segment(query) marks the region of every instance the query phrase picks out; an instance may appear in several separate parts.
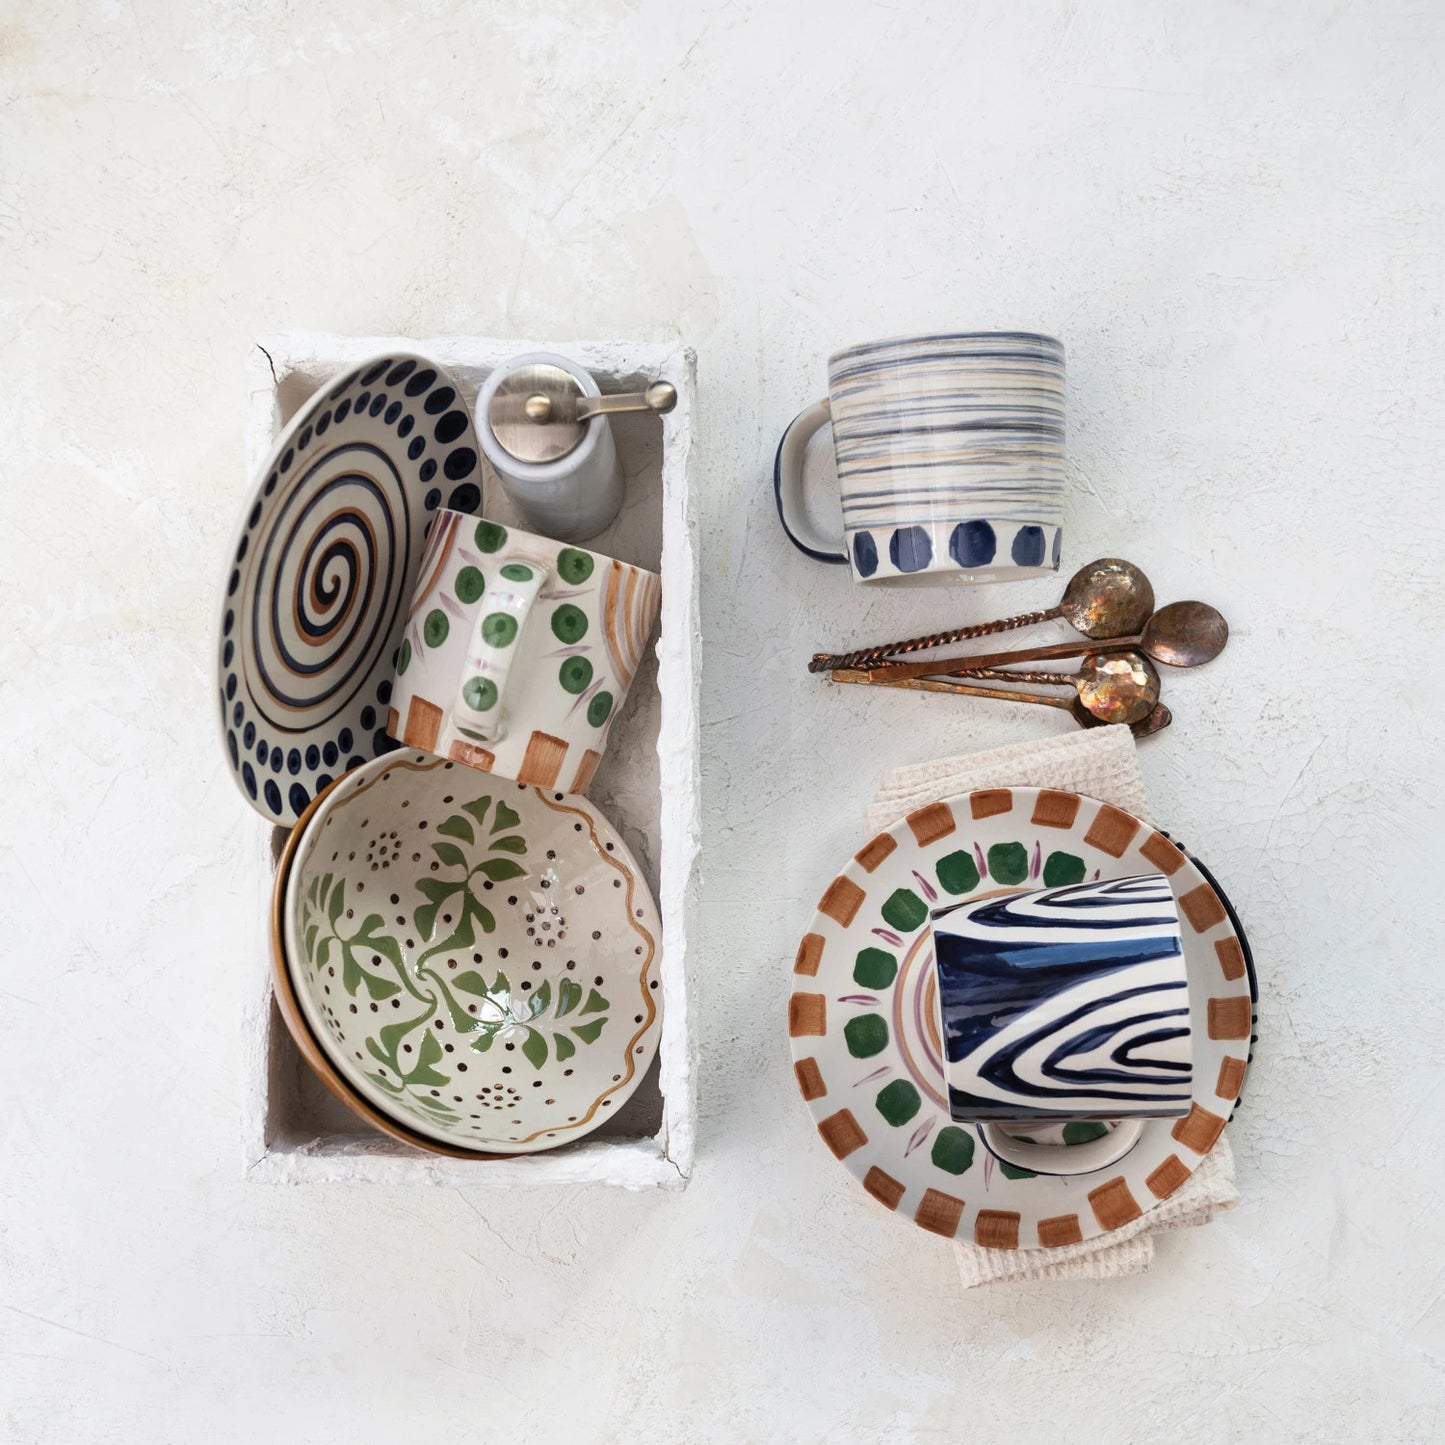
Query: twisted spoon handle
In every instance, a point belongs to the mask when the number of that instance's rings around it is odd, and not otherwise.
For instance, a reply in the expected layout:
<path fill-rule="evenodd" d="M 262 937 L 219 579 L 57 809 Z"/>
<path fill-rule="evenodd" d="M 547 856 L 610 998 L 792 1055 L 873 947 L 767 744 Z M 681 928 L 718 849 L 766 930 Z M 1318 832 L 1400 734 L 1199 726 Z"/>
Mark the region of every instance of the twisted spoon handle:
<path fill-rule="evenodd" d="M 898 642 L 858 650 L 843 654 L 815 654 L 807 667 L 812 673 L 871 666 L 895 656 L 990 635 L 1055 619 L 1062 615 L 1061 606 L 980 624 L 975 624 Z"/>
<path fill-rule="evenodd" d="M 1046 671 L 1013 670 L 1000 668 L 970 668 L 966 669 L 951 669 L 946 675 L 950 677 L 996 681 L 1009 681 L 1036 686 L 1062 686 L 1077 687 L 1080 679 L 1078 674 Z"/>

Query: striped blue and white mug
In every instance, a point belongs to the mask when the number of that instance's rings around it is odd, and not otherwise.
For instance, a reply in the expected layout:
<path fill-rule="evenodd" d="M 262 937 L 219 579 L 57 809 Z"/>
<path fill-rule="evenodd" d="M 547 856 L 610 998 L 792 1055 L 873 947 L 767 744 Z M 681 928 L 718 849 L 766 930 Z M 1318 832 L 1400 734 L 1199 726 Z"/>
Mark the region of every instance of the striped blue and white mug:
<path fill-rule="evenodd" d="M 1057 570 L 1061 554 L 1064 475 L 1064 347 L 1054 338 L 1030 332 L 944 332 L 854 345 L 829 358 L 829 397 L 801 412 L 783 435 L 775 458 L 774 489 L 780 520 L 791 542 L 816 561 L 851 564 L 855 580 L 865 583 L 975 582 L 1021 580 Z M 802 505 L 804 453 L 809 439 L 830 420 L 843 517 L 843 538 L 823 536 Z"/>
<path fill-rule="evenodd" d="M 1113 1162 L 1133 1147 L 1146 1120 L 1187 1115 L 1192 1095 L 1192 1041 L 1188 982 L 1177 908 L 1168 878 L 1158 873 L 981 898 L 934 913 L 932 929 L 950 1110 L 954 1120 L 976 1124 L 986 1146 L 1007 1163 L 1047 1174 L 1087 1172 Z M 1090 1130 L 1088 1142 L 1064 1148 L 1019 1135 L 1019 1127 L 1101 1120 L 1125 1121 L 1111 1133 Z"/>

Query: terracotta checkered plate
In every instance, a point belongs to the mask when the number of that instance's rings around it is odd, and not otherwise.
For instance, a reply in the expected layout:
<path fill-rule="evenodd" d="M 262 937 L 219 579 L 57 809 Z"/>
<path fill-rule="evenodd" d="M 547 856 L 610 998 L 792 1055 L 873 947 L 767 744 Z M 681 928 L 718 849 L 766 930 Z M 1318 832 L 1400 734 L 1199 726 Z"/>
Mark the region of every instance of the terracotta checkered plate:
<path fill-rule="evenodd" d="M 1018 788 L 975 791 L 918 810 L 865 845 L 827 888 L 796 956 L 788 1026 L 797 1081 L 825 1144 L 876 1201 L 940 1235 L 996 1248 L 1057 1246 L 1103 1235 L 1130 1222 L 1181 1187 L 1217 1140 L 1237 1100 L 1250 1056 L 1255 997 L 1248 945 L 1232 909 L 1205 869 L 1161 833 L 1119 809 L 1071 792 Z M 969 1126 L 952 1123 L 946 1101 L 929 917 L 932 908 L 987 894 L 1157 871 L 1168 875 L 1180 908 L 1191 1005 L 1195 1086 L 1188 1117 L 1146 1122 L 1140 1142 L 1123 1160 L 1093 1174 L 1036 1176 L 995 1161 Z"/>

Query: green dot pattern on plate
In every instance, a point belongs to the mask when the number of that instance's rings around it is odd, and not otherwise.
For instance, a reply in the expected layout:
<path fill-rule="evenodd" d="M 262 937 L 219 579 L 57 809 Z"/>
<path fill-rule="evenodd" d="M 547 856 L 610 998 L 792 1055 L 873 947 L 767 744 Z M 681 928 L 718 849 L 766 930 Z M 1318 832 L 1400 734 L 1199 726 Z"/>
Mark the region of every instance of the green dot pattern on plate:
<path fill-rule="evenodd" d="M 1028 852 L 1022 843 L 993 844 L 987 851 L 987 860 L 989 872 L 995 882 L 1005 885 L 1017 884 L 1025 881 L 1028 875 Z"/>
<path fill-rule="evenodd" d="M 997 1160 L 999 1168 L 1005 1178 L 1012 1180 L 1029 1179 L 1038 1177 L 1035 1171 L 1025 1169 L 1002 1160 Z"/>
<path fill-rule="evenodd" d="M 585 657 L 575 656 L 564 659 L 559 668 L 559 680 L 563 689 L 570 694 L 576 695 L 584 691 L 592 679 L 593 673 L 592 663 Z"/>
<path fill-rule="evenodd" d="M 876 990 L 887 988 L 893 983 L 899 968 L 895 956 L 877 948 L 870 947 L 860 950 L 856 957 L 853 980 L 863 987 Z"/>
<path fill-rule="evenodd" d="M 594 558 L 589 552 L 574 548 L 565 548 L 557 555 L 556 570 L 563 580 L 573 585 L 583 583 L 590 577 L 594 569 Z"/>
<path fill-rule="evenodd" d="M 940 859 L 935 868 L 940 885 L 949 893 L 955 895 L 970 892 L 978 886 L 980 877 L 977 865 L 970 851 L 958 850 Z"/>
<path fill-rule="evenodd" d="M 499 612 L 489 614 L 481 623 L 481 636 L 488 645 L 498 648 L 505 648 L 515 639 L 518 629 L 517 619 L 508 613 Z"/>
<path fill-rule="evenodd" d="M 1077 856 L 1061 851 L 1055 851 L 1050 853 L 1045 861 L 1042 874 L 1043 885 L 1050 887 L 1077 884 L 1084 880 L 1086 869 L 1084 861 Z"/>
<path fill-rule="evenodd" d="M 473 566 L 466 566 L 459 571 L 455 581 L 454 588 L 457 599 L 463 603 L 470 604 L 478 600 L 485 589 L 485 580 L 480 570 Z"/>
<path fill-rule="evenodd" d="M 533 569 L 528 565 L 520 563 L 508 563 L 501 568 L 501 576 L 511 581 L 522 582 L 531 580 L 534 575 Z"/>
<path fill-rule="evenodd" d="M 1107 1126 L 1102 1122 L 1086 1120 L 1074 1120 L 1063 1125 L 1063 1139 L 1065 1144 L 1072 1145 L 1087 1143 L 1105 1136 L 1109 1131 Z"/>
<path fill-rule="evenodd" d="M 404 639 L 399 650 L 396 668 L 398 675 L 404 674 L 411 660 L 412 652 L 410 641 Z"/>
<path fill-rule="evenodd" d="M 551 618 L 551 627 L 554 634 L 562 643 L 571 644 L 578 642 L 588 630 L 587 614 L 573 604 L 563 604 L 554 611 Z"/>
<path fill-rule="evenodd" d="M 869 1058 L 881 1052 L 888 1045 L 889 1033 L 887 1023 L 880 1014 L 870 1013 L 850 1019 L 844 1026 L 843 1033 L 849 1053 L 856 1058 Z"/>
<path fill-rule="evenodd" d="M 878 1094 L 875 1101 L 878 1110 L 887 1123 L 895 1127 L 905 1124 L 915 1116 L 921 1106 L 921 1098 L 915 1086 L 906 1079 L 897 1079 L 885 1086 Z"/>
<path fill-rule="evenodd" d="M 441 609 L 433 609 L 425 618 L 422 631 L 424 639 L 428 647 L 439 647 L 445 640 L 449 631 L 449 619 Z"/>
<path fill-rule="evenodd" d="M 463 685 L 463 698 L 467 706 L 474 711 L 481 712 L 489 710 L 496 704 L 498 693 L 497 685 L 492 679 L 474 676 Z"/>
<path fill-rule="evenodd" d="M 902 932 L 909 932 L 919 927 L 928 919 L 929 913 L 928 907 L 916 893 L 908 889 L 897 889 L 884 903 L 881 910 L 883 919 L 892 927 Z"/>
<path fill-rule="evenodd" d="M 590 702 L 587 713 L 589 724 L 595 728 L 601 728 L 607 721 L 611 714 L 614 702 L 613 695 L 609 692 L 603 691 L 596 694 Z"/>
<path fill-rule="evenodd" d="M 507 541 L 507 528 L 484 520 L 478 523 L 474 533 L 474 541 L 479 550 L 486 554 L 494 553 Z"/>
<path fill-rule="evenodd" d="M 974 1163 L 975 1141 L 971 1134 L 956 1126 L 947 1126 L 939 1132 L 933 1144 L 930 1157 L 934 1165 L 945 1172 L 956 1175 L 964 1173 Z"/>

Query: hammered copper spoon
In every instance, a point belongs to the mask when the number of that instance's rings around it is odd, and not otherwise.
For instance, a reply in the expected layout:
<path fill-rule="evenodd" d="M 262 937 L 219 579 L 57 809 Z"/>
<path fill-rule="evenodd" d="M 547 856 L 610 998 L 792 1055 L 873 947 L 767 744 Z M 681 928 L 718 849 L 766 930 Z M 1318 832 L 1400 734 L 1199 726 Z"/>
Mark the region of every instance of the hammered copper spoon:
<path fill-rule="evenodd" d="M 1106 558 L 1089 563 L 1070 578 L 1060 604 L 1051 608 L 843 654 L 815 654 L 809 665 L 810 673 L 873 665 L 898 655 L 959 642 L 1061 618 L 1083 635 L 1097 640 L 1124 636 L 1141 630 L 1154 608 L 1154 589 L 1143 571 L 1122 559 Z"/>
<path fill-rule="evenodd" d="M 881 665 L 868 668 L 873 680 L 879 683 L 933 675 L 966 675 L 971 671 L 1028 662 L 1068 659 L 1085 655 L 1139 650 L 1158 662 L 1182 669 L 1201 665 L 1220 655 L 1228 640 L 1228 624 L 1213 606 L 1193 600 L 1168 604 L 1153 615 L 1138 635 L 1090 643 L 1072 642 L 999 653 Z"/>
<path fill-rule="evenodd" d="M 966 674 L 952 673 L 947 675 L 1048 686 L 1064 686 L 1075 689 L 1078 699 L 1093 716 L 1106 723 L 1121 722 L 1133 724 L 1147 717 L 1160 698 L 1161 682 L 1158 672 L 1147 658 L 1137 651 L 1117 654 L 1095 653 L 1085 657 L 1077 673 L 1018 671 L 1002 669 L 970 669 Z"/>
<path fill-rule="evenodd" d="M 834 682 L 868 684 L 906 690 L 920 690 L 993 699 L 1052 707 L 1069 712 L 1079 726 L 1085 728 L 1113 725 L 1111 721 L 1091 713 L 1078 696 L 1070 699 L 925 678 L 908 679 L 884 683 L 875 682 L 866 669 L 837 669 L 831 674 Z M 1156 702 L 1144 717 L 1127 725 L 1136 738 L 1148 737 L 1172 724 L 1172 712 L 1163 702 Z"/>

